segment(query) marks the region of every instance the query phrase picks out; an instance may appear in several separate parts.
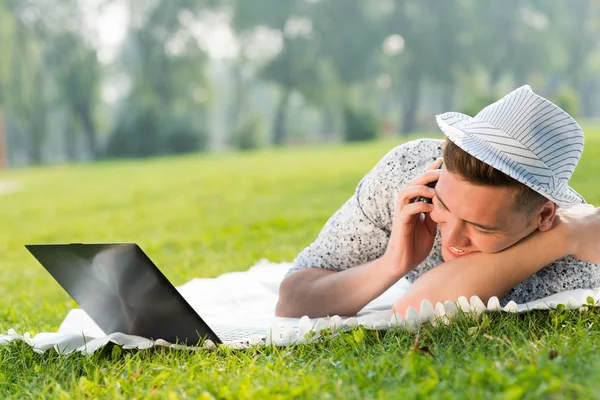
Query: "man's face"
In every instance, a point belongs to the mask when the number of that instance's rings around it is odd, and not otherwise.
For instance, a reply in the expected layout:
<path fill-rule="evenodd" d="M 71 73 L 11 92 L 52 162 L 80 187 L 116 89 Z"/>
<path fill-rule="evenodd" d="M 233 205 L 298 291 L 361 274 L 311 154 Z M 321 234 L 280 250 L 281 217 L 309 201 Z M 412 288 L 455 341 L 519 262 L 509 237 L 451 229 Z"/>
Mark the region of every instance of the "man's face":
<path fill-rule="evenodd" d="M 430 215 L 433 221 L 438 224 L 442 237 L 442 256 L 446 262 L 473 252 L 495 253 L 503 250 L 513 245 L 536 230 L 537 226 L 535 216 L 529 216 L 524 212 L 519 210 L 515 204 L 515 188 L 479 186 L 463 181 L 459 176 L 451 174 L 444 168 L 441 173 L 440 178 L 436 186 L 436 195 L 433 199 L 434 209 Z"/>

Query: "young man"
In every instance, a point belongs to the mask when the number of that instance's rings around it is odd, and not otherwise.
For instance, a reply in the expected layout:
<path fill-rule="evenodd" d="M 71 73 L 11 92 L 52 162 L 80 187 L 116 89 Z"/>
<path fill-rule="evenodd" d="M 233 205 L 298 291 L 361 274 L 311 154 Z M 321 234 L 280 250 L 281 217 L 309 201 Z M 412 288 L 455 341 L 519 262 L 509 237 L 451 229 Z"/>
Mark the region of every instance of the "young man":
<path fill-rule="evenodd" d="M 583 132 L 577 123 L 563 110 L 524 86 L 484 109 L 473 118 L 457 113 L 448 113 L 437 116 L 437 123 L 446 136 L 446 141 L 425 139 L 410 142 L 394 148 L 360 181 L 354 194 L 327 222 L 315 241 L 298 255 L 281 285 L 276 315 L 289 317 L 339 315 L 354 315 L 404 276 L 414 283 L 395 305 L 396 311 L 404 314 L 409 305 L 418 309 L 422 300 L 427 299 L 433 303 L 478 295 L 485 303 L 491 296 L 498 296 L 503 304 L 512 299 L 520 303 L 571 289 L 600 287 L 600 210 L 588 204 L 567 184 L 583 152 Z M 432 198 L 432 203 L 418 201 L 419 197 Z M 425 185 L 438 181 L 434 189 Z M 437 170 L 443 154 L 442 170 Z"/>

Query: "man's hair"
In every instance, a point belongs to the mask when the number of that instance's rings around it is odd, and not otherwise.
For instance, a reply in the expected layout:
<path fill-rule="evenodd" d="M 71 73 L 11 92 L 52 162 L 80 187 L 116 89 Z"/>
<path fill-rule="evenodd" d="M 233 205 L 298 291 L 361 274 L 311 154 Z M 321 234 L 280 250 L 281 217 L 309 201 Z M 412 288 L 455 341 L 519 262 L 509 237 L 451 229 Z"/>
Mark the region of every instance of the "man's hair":
<path fill-rule="evenodd" d="M 509 176 L 485 163 L 480 161 L 463 150 L 451 141 L 446 138 L 443 154 L 444 165 L 449 172 L 459 175 L 463 180 L 472 184 L 484 186 L 491 186 L 510 187 L 515 189 L 515 203 L 519 209 L 531 215 L 548 200 L 547 198 Z"/>

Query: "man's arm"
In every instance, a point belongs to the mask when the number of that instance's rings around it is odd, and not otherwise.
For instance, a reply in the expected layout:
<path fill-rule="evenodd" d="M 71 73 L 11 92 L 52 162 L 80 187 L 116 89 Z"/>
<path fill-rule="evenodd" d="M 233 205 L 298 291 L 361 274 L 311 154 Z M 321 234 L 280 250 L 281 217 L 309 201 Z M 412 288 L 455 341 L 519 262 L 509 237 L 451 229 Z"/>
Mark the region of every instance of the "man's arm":
<path fill-rule="evenodd" d="M 485 304 L 493 295 L 502 298 L 514 287 L 524 280 L 549 264 L 572 253 L 575 239 L 567 226 L 562 224 L 546 232 L 537 231 L 513 246 L 501 252 L 492 254 L 476 253 L 447 262 L 425 273 L 412 285 L 408 292 L 396 302 L 394 309 L 404 317 L 409 306 L 413 306 L 418 311 L 422 300 L 427 299 L 434 304 L 448 300 L 456 302 L 459 296 L 471 297 L 476 294 Z"/>
<path fill-rule="evenodd" d="M 432 211 L 432 204 L 424 202 L 410 202 L 417 196 L 433 197 L 433 189 L 424 185 L 437 179 L 440 171 L 435 168 L 441 159 L 430 165 L 426 173 L 410 181 L 405 188 L 400 191 L 397 197 L 390 238 L 387 243 L 385 251 L 373 261 L 339 272 L 305 270 L 296 272 L 284 279 L 280 287 L 280 298 L 276 310 L 276 315 L 294 317 L 306 315 L 314 317 L 328 315 L 354 315 L 373 299 L 379 296 L 429 255 L 437 232 L 436 224 L 424 213 Z"/>
<path fill-rule="evenodd" d="M 436 162 L 429 166 L 430 171 L 422 174 L 423 169 L 442 152 L 441 141 L 419 140 L 400 145 L 386 154 L 368 174 L 360 181 L 354 194 L 327 222 L 314 242 L 299 254 L 287 276 L 280 285 L 276 315 L 289 317 L 337 315 L 353 315 L 395 283 L 430 253 L 437 227 L 431 220 L 420 218 L 422 212 L 429 212 L 432 205 L 422 202 L 412 204 L 407 200 L 420 196 L 433 197 L 433 191 L 425 185 L 439 178 Z M 418 243 L 409 242 L 418 236 Z"/>
<path fill-rule="evenodd" d="M 276 309 L 276 316 L 299 317 L 306 315 L 312 318 L 330 315 L 352 316 L 356 314 L 373 299 L 379 296 L 405 275 L 399 272 L 385 255 L 371 262 L 339 272 L 329 270 L 321 268 L 309 268 L 294 273 L 288 276 L 282 281 L 279 292 L 280 296 Z"/>

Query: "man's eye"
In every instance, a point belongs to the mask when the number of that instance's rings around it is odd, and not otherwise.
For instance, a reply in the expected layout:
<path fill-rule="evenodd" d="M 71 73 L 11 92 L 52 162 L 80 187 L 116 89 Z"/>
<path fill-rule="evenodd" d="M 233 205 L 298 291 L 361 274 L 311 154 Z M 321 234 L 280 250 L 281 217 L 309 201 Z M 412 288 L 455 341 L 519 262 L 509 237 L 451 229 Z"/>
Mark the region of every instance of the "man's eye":
<path fill-rule="evenodd" d="M 481 230 L 480 229 L 476 229 L 477 232 L 484 235 L 490 235 L 494 234 L 494 232 Z"/>

